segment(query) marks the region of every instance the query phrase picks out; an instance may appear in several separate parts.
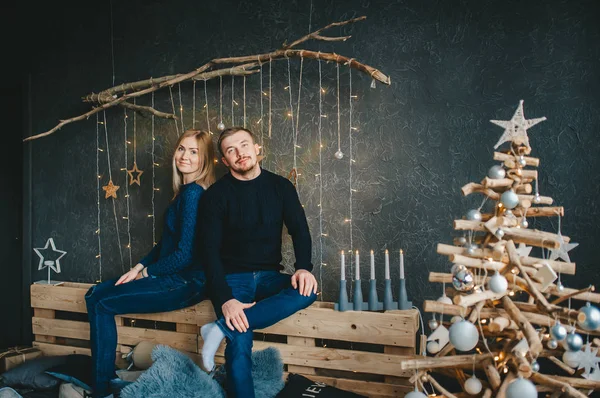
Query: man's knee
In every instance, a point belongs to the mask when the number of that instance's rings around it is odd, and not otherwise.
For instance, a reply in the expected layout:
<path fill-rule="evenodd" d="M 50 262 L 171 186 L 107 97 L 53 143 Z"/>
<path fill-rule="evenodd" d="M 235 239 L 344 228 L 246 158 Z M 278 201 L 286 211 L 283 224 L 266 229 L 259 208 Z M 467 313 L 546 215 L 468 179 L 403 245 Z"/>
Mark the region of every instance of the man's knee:
<path fill-rule="evenodd" d="M 292 297 L 292 298 L 298 305 L 298 310 L 303 309 L 309 306 L 316 301 L 317 297 L 316 293 L 311 293 L 309 296 L 301 295 L 297 289 L 290 289 L 288 291 Z"/>

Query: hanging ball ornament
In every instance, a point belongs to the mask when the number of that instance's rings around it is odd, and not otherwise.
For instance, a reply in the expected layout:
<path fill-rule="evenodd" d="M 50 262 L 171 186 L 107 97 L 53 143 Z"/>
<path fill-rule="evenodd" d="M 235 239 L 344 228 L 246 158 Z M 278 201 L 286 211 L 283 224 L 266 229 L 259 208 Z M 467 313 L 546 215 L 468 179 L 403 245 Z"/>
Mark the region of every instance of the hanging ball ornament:
<path fill-rule="evenodd" d="M 559 280 L 556 285 L 557 290 L 560 292 L 564 291 L 564 286 L 560 280 Z"/>
<path fill-rule="evenodd" d="M 433 319 L 429 320 L 428 324 L 431 330 L 434 330 L 438 328 L 439 327 L 439 323 L 435 318 L 431 318 Z"/>
<path fill-rule="evenodd" d="M 217 129 L 220 131 L 224 131 L 226 127 L 225 128 L 225 124 L 222 121 L 217 124 Z"/>
<path fill-rule="evenodd" d="M 531 367 L 532 371 L 537 372 L 539 372 L 540 368 L 540 366 L 538 362 L 537 361 L 533 361 L 531 364 Z"/>
<path fill-rule="evenodd" d="M 567 349 L 570 351 L 576 351 L 574 352 L 580 351 L 583 345 L 583 341 L 582 337 L 573 330 L 572 332 L 567 335 L 566 340 Z"/>
<path fill-rule="evenodd" d="M 453 304 L 452 299 L 451 299 L 445 294 L 444 294 L 435 301 L 446 304 Z"/>
<path fill-rule="evenodd" d="M 415 390 L 405 395 L 405 398 L 428 398 L 427 395 L 424 394 L 420 392 L 415 389 Z"/>
<path fill-rule="evenodd" d="M 556 322 L 552 328 L 550 330 L 550 334 L 553 340 L 559 341 L 563 341 L 567 336 L 567 331 L 566 327 L 559 322 Z"/>
<path fill-rule="evenodd" d="M 334 156 L 339 160 L 340 160 L 344 157 L 344 153 L 340 150 L 336 151 L 336 152 Z"/>
<path fill-rule="evenodd" d="M 514 217 L 514 212 L 513 214 L 512 210 L 508 209 L 504 212 L 504 216 L 510 218 Z"/>
<path fill-rule="evenodd" d="M 588 301 L 586 305 L 580 308 L 579 312 L 577 316 L 577 322 L 580 327 L 585 330 L 590 331 L 596 330 L 600 325 L 600 310 L 594 306 L 591 305 Z"/>
<path fill-rule="evenodd" d="M 539 193 L 537 193 L 534 195 L 533 202 L 535 204 L 540 204 L 541 202 L 541 197 Z"/>
<path fill-rule="evenodd" d="M 475 244 L 472 243 L 468 245 L 466 249 L 466 253 L 470 255 L 474 255 L 479 247 Z"/>
<path fill-rule="evenodd" d="M 488 283 L 488 286 L 492 292 L 500 294 L 506 292 L 508 286 L 508 282 L 506 278 L 497 271 L 495 273 L 490 279 Z"/>
<path fill-rule="evenodd" d="M 467 220 L 476 221 L 482 221 L 482 216 L 481 212 L 477 209 L 472 209 L 467 212 L 466 217 Z"/>
<path fill-rule="evenodd" d="M 472 290 L 474 286 L 474 277 L 471 271 L 465 268 L 461 269 L 454 273 L 452 279 L 452 284 L 454 288 L 458 291 L 464 292 Z"/>
<path fill-rule="evenodd" d="M 547 342 L 547 346 L 548 348 L 553 350 L 557 348 L 558 346 L 558 342 L 556 340 L 552 339 L 551 339 Z"/>
<path fill-rule="evenodd" d="M 502 239 L 504 237 L 505 233 L 505 232 L 502 228 L 498 228 L 495 233 L 495 235 L 498 239 Z"/>
<path fill-rule="evenodd" d="M 530 381 L 521 377 L 510 383 L 506 391 L 506 398 L 537 398 L 538 394 L 537 390 L 534 384 Z"/>
<path fill-rule="evenodd" d="M 581 361 L 580 355 L 581 351 L 565 351 L 562 357 L 562 361 L 570 367 L 575 368 L 579 367 L 579 365 Z"/>
<path fill-rule="evenodd" d="M 509 190 L 504 192 L 501 196 L 500 201 L 507 209 L 514 209 L 519 203 L 519 199 L 517 194 L 512 190 Z"/>
<path fill-rule="evenodd" d="M 529 224 L 526 218 L 524 217 L 523 217 L 520 222 L 520 227 L 525 229 L 528 228 Z"/>
<path fill-rule="evenodd" d="M 450 324 L 453 324 L 462 320 L 462 317 L 458 315 L 456 315 L 452 317 L 450 322 L 452 323 Z"/>
<path fill-rule="evenodd" d="M 427 350 L 430 354 L 434 354 L 438 353 L 441 349 L 440 344 L 436 341 L 429 341 L 426 346 Z"/>
<path fill-rule="evenodd" d="M 468 242 L 467 241 L 466 237 L 463 236 L 458 238 L 458 242 L 460 245 L 464 245 Z"/>
<path fill-rule="evenodd" d="M 482 389 L 482 384 L 480 380 L 474 375 L 471 376 L 473 377 L 471 377 L 465 381 L 464 386 L 465 392 L 466 392 L 471 395 L 476 395 L 480 393 Z"/>
<path fill-rule="evenodd" d="M 498 165 L 494 165 L 489 169 L 488 173 L 488 177 L 492 179 L 502 179 L 506 176 L 506 172 L 504 168 L 502 166 Z"/>
<path fill-rule="evenodd" d="M 451 343 L 457 350 L 462 351 L 470 351 L 476 346 L 479 339 L 479 333 L 476 327 L 472 323 L 465 320 L 462 320 L 455 323 L 450 327 L 449 332 L 449 339 Z"/>
<path fill-rule="evenodd" d="M 524 156 L 522 155 L 520 156 L 519 156 L 517 161 L 519 165 L 519 166 L 524 167 L 527 165 L 526 162 L 526 160 Z"/>

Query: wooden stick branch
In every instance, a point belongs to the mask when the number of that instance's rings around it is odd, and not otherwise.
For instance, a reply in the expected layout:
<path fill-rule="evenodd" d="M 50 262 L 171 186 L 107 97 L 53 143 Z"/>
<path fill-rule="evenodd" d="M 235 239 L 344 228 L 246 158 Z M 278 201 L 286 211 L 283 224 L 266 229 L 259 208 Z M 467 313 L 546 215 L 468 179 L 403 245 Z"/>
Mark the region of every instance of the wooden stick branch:
<path fill-rule="evenodd" d="M 472 367 L 474 361 L 476 362 L 480 362 L 486 359 L 493 358 L 493 354 L 486 353 L 488 354 L 470 355 L 457 355 L 446 357 L 420 357 L 413 359 L 408 359 L 400 361 L 400 370 L 423 369 L 450 368 L 459 367 Z"/>
<path fill-rule="evenodd" d="M 250 74 L 256 71 L 249 71 L 260 63 L 282 58 L 297 57 L 337 62 L 366 73 L 372 78 L 388 85 L 392 83 L 390 78 L 377 69 L 350 58 L 333 53 L 324 53 L 306 50 L 290 49 L 295 46 L 310 39 L 331 41 L 333 38 L 326 38 L 319 33 L 324 30 L 336 26 L 341 26 L 364 20 L 367 17 L 359 17 L 344 21 L 333 23 L 297 40 L 277 51 L 256 55 L 213 59 L 202 66 L 188 73 L 148 79 L 132 83 L 125 83 L 105 90 L 99 94 L 91 94 L 85 97 L 84 100 L 99 101 L 100 106 L 96 107 L 82 115 L 61 121 L 53 128 L 45 132 L 25 138 L 23 141 L 29 141 L 48 136 L 59 130 L 67 124 L 86 119 L 99 112 L 122 103 L 130 98 L 139 97 L 186 80 L 197 79 L 205 80 L 218 76 L 236 74 Z M 212 71 L 209 69 L 222 64 L 244 64 Z M 125 93 L 121 96 L 116 98 L 113 96 L 118 93 Z M 126 94 L 126 90 L 134 90 Z"/>
<path fill-rule="evenodd" d="M 450 398 L 457 398 L 457 396 L 451 393 L 438 383 L 430 374 L 427 374 L 423 377 L 425 377 L 427 381 L 431 383 L 434 387 L 436 389 L 443 394 L 444 394 L 445 397 Z"/>
<path fill-rule="evenodd" d="M 515 160 L 515 156 L 511 154 L 509 154 L 498 152 L 494 152 L 494 160 L 506 162 L 507 161 L 513 161 Z M 539 167 L 540 161 L 538 158 L 531 157 L 525 156 L 524 158 L 527 166 Z"/>
<path fill-rule="evenodd" d="M 147 112 L 152 114 L 158 117 L 170 119 L 180 120 L 176 115 L 159 111 L 151 107 L 134 104 L 125 101 L 119 104 L 119 105 L 126 108 L 136 111 L 143 112 Z"/>
<path fill-rule="evenodd" d="M 561 389 L 567 396 L 575 398 L 587 398 L 587 395 L 585 395 L 569 385 L 569 383 L 562 381 L 556 376 L 551 377 L 538 373 L 534 373 L 531 378 L 535 382 L 539 384 Z M 567 378 L 572 381 L 577 380 L 574 378 Z"/>
<path fill-rule="evenodd" d="M 365 20 L 367 16 L 361 16 L 359 17 L 344 21 L 332 23 L 309 34 L 300 38 L 289 44 L 284 44 L 282 48 L 285 49 L 289 49 L 309 40 L 314 39 L 322 40 L 323 36 L 320 34 L 324 31 L 330 29 L 334 27 L 339 27 L 347 25 L 353 23 Z M 340 40 L 346 40 L 352 36 L 345 36 L 340 38 L 333 38 Z M 328 39 L 332 39 L 330 36 Z"/>
<path fill-rule="evenodd" d="M 543 349 L 541 341 L 536 331 L 531 324 L 507 295 L 502 298 L 502 303 L 504 304 L 504 308 L 513 321 L 518 324 L 525 335 L 527 339 L 531 351 L 534 356 L 538 356 Z"/>
<path fill-rule="evenodd" d="M 592 285 L 589 286 L 589 287 L 575 291 L 558 298 L 551 302 L 556 305 L 569 299 L 579 295 L 582 295 L 588 292 L 594 292 L 596 288 Z"/>

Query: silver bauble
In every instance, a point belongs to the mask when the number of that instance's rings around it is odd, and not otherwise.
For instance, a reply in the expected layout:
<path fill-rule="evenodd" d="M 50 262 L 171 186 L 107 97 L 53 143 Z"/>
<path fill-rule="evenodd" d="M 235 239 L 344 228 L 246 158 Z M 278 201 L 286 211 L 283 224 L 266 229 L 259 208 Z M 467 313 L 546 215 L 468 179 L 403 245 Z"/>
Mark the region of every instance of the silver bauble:
<path fill-rule="evenodd" d="M 424 394 L 416 390 L 414 391 L 410 392 L 404 396 L 406 397 L 404 398 L 428 398 L 427 395 Z"/>
<path fill-rule="evenodd" d="M 438 353 L 441 349 L 440 344 L 436 341 L 429 341 L 426 346 L 427 350 L 430 354 L 434 354 Z"/>
<path fill-rule="evenodd" d="M 344 153 L 340 150 L 339 150 L 333 155 L 339 160 L 340 160 L 344 157 Z"/>
<path fill-rule="evenodd" d="M 529 223 L 528 222 L 526 218 L 524 217 L 523 217 L 520 222 L 520 227 L 525 229 L 528 228 Z"/>
<path fill-rule="evenodd" d="M 464 384 L 464 391 L 471 395 L 476 395 L 480 393 L 482 389 L 482 384 L 480 380 L 474 375 L 473 376 L 467 379 Z"/>
<path fill-rule="evenodd" d="M 538 396 L 537 390 L 534 384 L 530 381 L 521 377 L 511 382 L 506 390 L 506 398 L 537 398 Z"/>
<path fill-rule="evenodd" d="M 579 351 L 565 351 L 562 357 L 562 361 L 570 367 L 575 368 L 579 367 L 580 361 L 581 361 L 580 356 L 581 352 Z"/>
<path fill-rule="evenodd" d="M 479 333 L 476 327 L 472 323 L 465 320 L 462 320 L 455 323 L 450 327 L 449 332 L 449 339 L 452 344 L 457 350 L 462 351 L 468 351 L 472 350 L 476 346 L 479 339 Z"/>
<path fill-rule="evenodd" d="M 550 330 L 550 334 L 553 340 L 560 341 L 564 340 L 566 337 L 568 333 L 566 327 L 561 324 L 557 321 L 552 327 Z"/>
<path fill-rule="evenodd" d="M 464 318 L 460 317 L 462 316 L 456 315 L 452 317 L 450 322 L 452 323 L 450 324 L 453 324 L 462 320 Z"/>
<path fill-rule="evenodd" d="M 488 177 L 492 179 L 502 179 L 506 176 L 506 172 L 504 168 L 502 166 L 498 165 L 494 165 L 489 169 L 488 173 Z"/>
<path fill-rule="evenodd" d="M 435 318 L 431 318 L 433 319 L 429 320 L 428 324 L 431 330 L 434 330 L 438 328 L 439 327 L 439 323 Z"/>
<path fill-rule="evenodd" d="M 567 335 L 566 340 L 567 349 L 570 351 L 580 351 L 583 345 L 583 340 L 581 336 L 573 331 Z"/>
<path fill-rule="evenodd" d="M 436 301 L 441 303 L 448 304 L 453 304 L 452 300 L 447 296 L 444 294 L 443 296 L 439 297 Z"/>
<path fill-rule="evenodd" d="M 501 196 L 500 201 L 503 204 L 505 208 L 510 209 L 514 209 L 519 203 L 519 199 L 517 194 L 512 190 L 509 190 L 504 192 Z"/>
<path fill-rule="evenodd" d="M 560 292 L 564 291 L 564 286 L 561 281 L 558 281 L 556 285 L 557 290 Z"/>
<path fill-rule="evenodd" d="M 526 165 L 526 160 L 524 156 L 519 156 L 517 162 L 520 165 L 518 166 L 525 167 Z"/>
<path fill-rule="evenodd" d="M 217 125 L 217 129 L 220 131 L 224 131 L 226 127 L 223 122 L 219 122 Z"/>
<path fill-rule="evenodd" d="M 469 244 L 466 249 L 466 253 L 469 255 L 473 255 L 475 254 L 477 249 L 478 249 L 478 246 L 474 244 Z"/>
<path fill-rule="evenodd" d="M 498 239 L 502 239 L 504 237 L 505 233 L 505 232 L 502 228 L 498 228 L 495 233 L 495 235 Z"/>
<path fill-rule="evenodd" d="M 467 220 L 476 221 L 482 221 L 482 216 L 481 212 L 477 209 L 470 209 L 466 214 L 466 218 Z"/>
<path fill-rule="evenodd" d="M 467 243 L 467 239 L 463 236 L 464 237 L 459 237 L 458 239 L 458 243 L 461 245 L 465 245 Z"/>
<path fill-rule="evenodd" d="M 534 195 L 533 202 L 534 204 L 538 204 L 541 203 L 541 197 L 539 193 L 537 193 Z"/>
<path fill-rule="evenodd" d="M 533 361 L 531 364 L 531 367 L 532 371 L 537 372 L 539 372 L 540 368 L 540 366 L 538 362 L 537 361 Z"/>
<path fill-rule="evenodd" d="M 465 266 L 461 264 L 456 263 L 452 265 L 451 270 L 451 274 L 454 275 L 460 271 L 463 270 L 467 269 L 466 266 Z"/>
<path fill-rule="evenodd" d="M 508 209 L 504 212 L 504 216 L 510 218 L 514 217 L 514 212 L 513 214 L 512 210 Z"/>
<path fill-rule="evenodd" d="M 452 284 L 454 288 L 458 291 L 464 292 L 472 290 L 474 286 L 474 277 L 471 271 L 465 268 L 459 270 L 453 275 L 452 280 Z"/>
<path fill-rule="evenodd" d="M 577 322 L 580 327 L 585 330 L 590 331 L 596 330 L 600 325 L 600 310 L 594 306 L 593 307 L 588 301 L 584 307 L 580 308 L 579 312 L 577 316 Z"/>
<path fill-rule="evenodd" d="M 548 348 L 553 350 L 557 348 L 558 346 L 558 342 L 556 340 L 552 339 L 551 339 L 547 342 L 547 346 Z"/>
<path fill-rule="evenodd" d="M 506 278 L 497 271 L 496 271 L 494 275 L 492 276 L 488 282 L 488 288 L 495 293 L 500 294 L 506 292 L 508 286 L 508 282 Z"/>

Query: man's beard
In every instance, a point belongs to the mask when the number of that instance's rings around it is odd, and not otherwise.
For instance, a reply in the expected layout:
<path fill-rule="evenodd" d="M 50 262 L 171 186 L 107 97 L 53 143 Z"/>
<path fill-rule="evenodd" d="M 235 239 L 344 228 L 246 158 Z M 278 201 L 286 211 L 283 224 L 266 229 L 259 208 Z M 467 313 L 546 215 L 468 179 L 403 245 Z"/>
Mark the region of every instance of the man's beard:
<path fill-rule="evenodd" d="M 256 161 L 252 162 L 252 158 L 248 158 L 245 163 L 244 165 L 238 163 L 234 169 L 238 174 L 244 175 L 252 171 L 256 165 Z"/>

